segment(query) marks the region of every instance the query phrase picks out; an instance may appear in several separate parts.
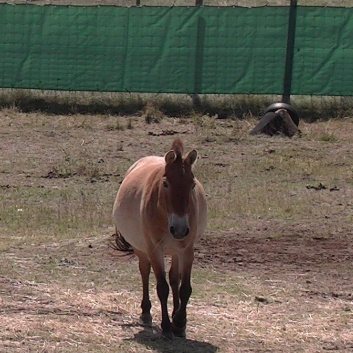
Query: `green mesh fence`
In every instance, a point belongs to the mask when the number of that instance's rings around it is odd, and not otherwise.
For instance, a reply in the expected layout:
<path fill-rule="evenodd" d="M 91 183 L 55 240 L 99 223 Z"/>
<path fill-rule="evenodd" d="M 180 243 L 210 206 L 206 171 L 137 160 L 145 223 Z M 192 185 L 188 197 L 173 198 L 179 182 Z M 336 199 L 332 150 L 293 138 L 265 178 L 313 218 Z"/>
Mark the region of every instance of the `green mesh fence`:
<path fill-rule="evenodd" d="M 286 52 L 288 17 L 289 7 L 268 7 L 252 8 L 230 7 L 119 7 L 110 6 L 94 7 L 18 5 L 0 4 L 0 88 L 27 88 L 49 90 L 187 93 L 250 94 L 282 94 Z M 291 94 L 316 95 L 353 95 L 353 8 L 298 7 Z"/>

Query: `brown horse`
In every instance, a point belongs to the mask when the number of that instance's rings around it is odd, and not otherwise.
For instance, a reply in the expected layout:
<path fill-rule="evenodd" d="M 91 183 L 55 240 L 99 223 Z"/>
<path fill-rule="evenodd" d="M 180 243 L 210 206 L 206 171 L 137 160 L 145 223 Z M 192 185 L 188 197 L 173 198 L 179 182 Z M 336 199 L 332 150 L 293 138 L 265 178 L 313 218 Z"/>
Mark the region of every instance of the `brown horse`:
<path fill-rule="evenodd" d="M 150 313 L 151 305 L 149 294 L 149 277 L 152 266 L 157 282 L 157 293 L 161 304 L 162 318 L 161 326 L 164 335 L 185 336 L 186 321 L 186 307 L 192 291 L 191 284 L 191 271 L 194 258 L 194 244 L 205 231 L 207 220 L 207 209 L 205 192 L 201 184 L 193 175 L 192 166 L 197 158 L 197 151 L 193 150 L 183 157 L 183 143 L 177 138 L 173 143 L 170 151 L 166 153 L 164 157 L 150 156 L 142 158 L 133 164 L 127 172 L 118 192 L 113 209 L 113 217 L 116 227 L 116 235 L 121 244 L 130 244 L 139 261 L 139 268 L 143 286 L 142 313 L 141 318 L 144 324 L 151 325 L 152 317 Z M 169 272 L 169 281 L 173 296 L 173 302 L 172 323 L 170 320 L 167 307 L 167 301 L 169 293 L 169 286 L 166 280 L 164 256 L 171 255 L 171 264 Z"/>

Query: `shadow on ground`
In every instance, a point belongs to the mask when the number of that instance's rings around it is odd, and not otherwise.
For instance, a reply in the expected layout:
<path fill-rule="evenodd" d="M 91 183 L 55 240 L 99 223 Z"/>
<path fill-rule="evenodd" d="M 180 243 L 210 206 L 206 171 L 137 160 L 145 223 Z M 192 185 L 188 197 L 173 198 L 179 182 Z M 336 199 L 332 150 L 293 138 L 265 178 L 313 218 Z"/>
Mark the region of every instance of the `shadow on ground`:
<path fill-rule="evenodd" d="M 150 328 L 146 327 L 134 335 L 134 337 L 130 340 L 133 340 L 140 344 L 141 344 L 154 351 L 162 353 L 196 353 L 200 352 L 205 353 L 213 353 L 218 352 L 219 348 L 207 342 L 201 342 L 196 340 L 184 338 L 178 338 L 174 337 L 173 339 L 166 338 L 162 336 L 160 331 Z"/>

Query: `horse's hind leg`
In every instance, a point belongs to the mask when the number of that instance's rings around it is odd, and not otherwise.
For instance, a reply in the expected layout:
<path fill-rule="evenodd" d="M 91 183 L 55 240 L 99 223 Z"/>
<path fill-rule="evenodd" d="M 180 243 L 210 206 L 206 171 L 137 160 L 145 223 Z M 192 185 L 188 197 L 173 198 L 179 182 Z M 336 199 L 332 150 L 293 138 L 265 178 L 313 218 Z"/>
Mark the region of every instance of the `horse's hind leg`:
<path fill-rule="evenodd" d="M 157 294 L 161 304 L 162 319 L 161 326 L 163 333 L 166 337 L 169 337 L 171 333 L 171 324 L 168 312 L 168 307 L 167 303 L 169 292 L 169 286 L 166 279 L 165 271 L 164 258 L 164 254 L 158 249 L 154 248 L 149 254 L 150 261 L 156 278 L 157 284 Z"/>
<path fill-rule="evenodd" d="M 139 268 L 141 276 L 143 289 L 143 296 L 141 304 L 142 313 L 140 319 L 144 325 L 152 325 L 152 317 L 150 313 L 151 307 L 151 302 L 149 296 L 149 277 L 151 269 L 151 265 L 149 260 L 147 254 L 144 253 L 135 249 L 133 250 L 138 257 L 139 261 Z"/>

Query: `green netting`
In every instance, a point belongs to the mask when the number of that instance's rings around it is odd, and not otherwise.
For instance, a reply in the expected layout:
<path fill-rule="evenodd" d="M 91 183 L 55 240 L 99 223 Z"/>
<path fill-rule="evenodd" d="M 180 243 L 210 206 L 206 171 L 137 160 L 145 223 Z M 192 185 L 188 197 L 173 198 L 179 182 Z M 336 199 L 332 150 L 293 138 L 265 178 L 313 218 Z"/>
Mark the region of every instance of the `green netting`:
<path fill-rule="evenodd" d="M 295 49 L 293 69 L 292 94 L 298 94 L 329 95 L 353 95 L 353 8 L 299 7 L 297 15 L 297 25 L 295 41 Z"/>
<path fill-rule="evenodd" d="M 0 88 L 30 88 L 37 89 L 133 92 L 249 94 L 282 94 L 286 51 L 288 14 L 289 8 L 281 7 L 243 8 L 239 7 L 115 7 L 111 6 L 93 7 L 17 5 L 0 4 Z M 353 95 L 353 8 L 335 8 L 298 7 L 292 87 L 292 94 L 329 95 Z"/>

